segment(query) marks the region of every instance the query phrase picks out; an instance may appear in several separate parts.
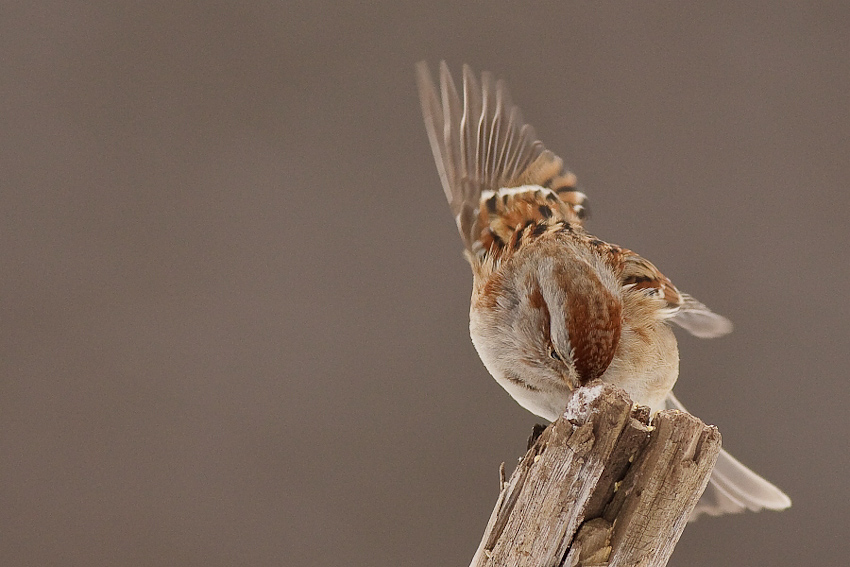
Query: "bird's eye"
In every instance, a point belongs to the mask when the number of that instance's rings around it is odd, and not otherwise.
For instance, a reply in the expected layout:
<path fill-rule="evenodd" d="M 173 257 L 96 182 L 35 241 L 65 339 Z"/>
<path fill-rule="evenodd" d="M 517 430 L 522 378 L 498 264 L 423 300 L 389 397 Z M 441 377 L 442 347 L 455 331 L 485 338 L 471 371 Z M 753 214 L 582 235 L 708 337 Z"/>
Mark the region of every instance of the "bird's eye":
<path fill-rule="evenodd" d="M 549 348 L 549 356 L 554 359 L 558 361 L 563 362 L 563 361 L 560 355 L 556 352 L 554 348 L 550 345 Z"/>

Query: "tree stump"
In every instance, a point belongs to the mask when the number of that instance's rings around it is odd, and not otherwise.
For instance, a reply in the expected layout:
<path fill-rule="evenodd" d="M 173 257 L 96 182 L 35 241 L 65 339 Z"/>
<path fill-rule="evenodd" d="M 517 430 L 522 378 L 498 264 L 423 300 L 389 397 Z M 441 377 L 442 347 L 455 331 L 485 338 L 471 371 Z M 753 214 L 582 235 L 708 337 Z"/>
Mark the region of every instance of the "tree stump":
<path fill-rule="evenodd" d="M 500 493 L 471 566 L 566 566 L 629 566 L 658 567 L 666 565 L 697 501 L 704 490 L 720 450 L 721 438 L 715 426 L 708 426 L 694 416 L 675 410 L 660 411 L 649 423 L 649 408 L 634 406 L 625 391 L 597 381 L 576 391 L 564 413 L 535 439 L 507 482 L 503 478 Z"/>

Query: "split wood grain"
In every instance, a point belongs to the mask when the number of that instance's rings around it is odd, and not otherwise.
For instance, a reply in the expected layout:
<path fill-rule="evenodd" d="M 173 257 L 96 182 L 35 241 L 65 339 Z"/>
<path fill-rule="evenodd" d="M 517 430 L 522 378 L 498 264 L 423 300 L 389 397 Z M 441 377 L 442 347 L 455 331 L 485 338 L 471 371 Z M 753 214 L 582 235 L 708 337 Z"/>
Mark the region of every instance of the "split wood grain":
<path fill-rule="evenodd" d="M 666 565 L 691 513 L 706 485 L 722 444 L 719 431 L 689 414 L 671 410 L 659 412 L 649 425 L 649 409 L 634 406 L 623 390 L 597 382 L 576 391 L 564 415 L 547 427 L 533 442 L 508 481 L 504 482 L 471 567 L 558 566 L 574 567 L 617 566 L 659 567 Z"/>

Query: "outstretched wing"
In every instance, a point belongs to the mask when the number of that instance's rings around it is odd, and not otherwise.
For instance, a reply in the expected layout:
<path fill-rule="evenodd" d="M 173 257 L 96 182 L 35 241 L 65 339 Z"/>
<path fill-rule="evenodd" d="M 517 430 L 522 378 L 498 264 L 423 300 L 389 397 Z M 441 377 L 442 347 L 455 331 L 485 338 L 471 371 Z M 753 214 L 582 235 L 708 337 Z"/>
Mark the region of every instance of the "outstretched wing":
<path fill-rule="evenodd" d="M 695 520 L 702 514 L 714 516 L 730 513 L 738 513 L 748 509 L 755 512 L 764 509 L 782 510 L 791 506 L 791 499 L 778 488 L 745 466 L 723 449 L 721 450 L 707 487 L 690 516 L 689 522 Z M 665 404 L 667 409 L 677 409 L 686 413 L 687 411 L 671 392 L 667 397 Z"/>
<path fill-rule="evenodd" d="M 482 72 L 480 84 L 468 65 L 463 66 L 462 101 L 445 61 L 440 64 L 440 88 L 435 86 L 426 62 L 417 64 L 417 79 L 425 124 L 443 187 L 466 248 L 472 253 L 473 244 L 480 235 L 478 216 L 483 191 L 534 185 L 552 189 L 569 207 L 574 216 L 574 222 L 580 223 L 585 211 L 585 196 L 577 190 L 575 176 L 564 168 L 563 161 L 536 140 L 533 128 L 524 122 L 518 108 L 512 103 L 503 80 L 494 81 L 491 74 Z"/>
<path fill-rule="evenodd" d="M 670 322 L 675 323 L 699 338 L 713 338 L 728 334 L 732 329 L 732 323 L 726 318 L 713 312 L 706 306 L 691 296 L 682 292 L 649 261 L 630 251 L 623 249 L 620 257 L 622 262 L 621 281 L 625 288 L 645 291 L 657 295 L 667 303 Z"/>
<path fill-rule="evenodd" d="M 713 312 L 703 304 L 688 294 L 680 293 L 681 301 L 679 309 L 670 320 L 695 336 L 701 338 L 714 338 L 727 334 L 732 331 L 732 323 L 726 318 Z"/>

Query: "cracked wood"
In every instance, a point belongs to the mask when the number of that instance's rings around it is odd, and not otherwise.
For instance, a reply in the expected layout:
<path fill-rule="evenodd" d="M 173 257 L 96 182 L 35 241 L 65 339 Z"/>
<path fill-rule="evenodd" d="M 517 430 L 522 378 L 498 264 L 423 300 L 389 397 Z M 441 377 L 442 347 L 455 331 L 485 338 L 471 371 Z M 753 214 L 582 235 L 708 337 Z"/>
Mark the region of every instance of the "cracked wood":
<path fill-rule="evenodd" d="M 694 416 L 673 410 L 658 412 L 650 426 L 648 408 L 635 407 L 624 391 L 597 381 L 576 391 L 564 415 L 547 427 L 533 442 L 508 481 L 504 483 L 471 567 L 496 566 L 662 566 L 666 564 L 694 506 L 706 485 L 720 449 L 720 434 L 714 426 L 707 426 Z"/>

